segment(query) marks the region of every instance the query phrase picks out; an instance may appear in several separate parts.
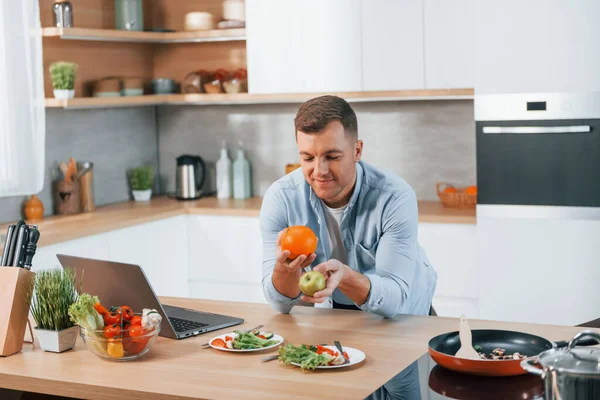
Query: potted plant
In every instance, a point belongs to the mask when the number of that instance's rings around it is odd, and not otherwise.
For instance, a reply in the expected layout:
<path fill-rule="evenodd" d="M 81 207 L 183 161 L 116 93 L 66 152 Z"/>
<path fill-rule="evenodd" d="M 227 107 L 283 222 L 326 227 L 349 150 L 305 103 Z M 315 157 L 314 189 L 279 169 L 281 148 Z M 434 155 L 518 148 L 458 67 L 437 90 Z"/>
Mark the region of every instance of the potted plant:
<path fill-rule="evenodd" d="M 151 197 L 152 193 L 152 188 L 154 183 L 155 173 L 153 167 L 149 166 L 140 166 L 142 167 L 135 168 L 130 171 L 130 183 L 132 190 L 134 199 L 137 201 L 149 201 Z"/>
<path fill-rule="evenodd" d="M 54 91 L 53 92 L 56 99 L 70 99 L 74 97 L 74 85 L 76 72 L 78 65 L 74 63 L 66 62 L 55 62 L 50 65 L 49 69 Z"/>
<path fill-rule="evenodd" d="M 46 351 L 59 353 L 70 349 L 74 347 L 80 329 L 72 321 L 68 313 L 69 307 L 78 299 L 77 288 L 74 270 L 70 268 L 58 269 L 42 270 L 35 274 L 33 294 L 31 305 L 31 313 L 37 325 L 35 329 L 42 349 Z"/>

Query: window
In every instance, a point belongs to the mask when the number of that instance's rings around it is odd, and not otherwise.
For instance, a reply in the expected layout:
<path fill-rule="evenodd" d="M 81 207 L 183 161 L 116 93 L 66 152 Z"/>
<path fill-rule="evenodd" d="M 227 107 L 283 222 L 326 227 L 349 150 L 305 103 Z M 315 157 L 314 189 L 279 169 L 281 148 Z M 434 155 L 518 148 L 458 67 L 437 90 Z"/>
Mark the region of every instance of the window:
<path fill-rule="evenodd" d="M 38 0 L 21 0 L 17 1 L 0 1 L 0 196 L 30 195 L 40 192 L 44 183 L 45 147 L 45 111 L 41 30 Z"/>

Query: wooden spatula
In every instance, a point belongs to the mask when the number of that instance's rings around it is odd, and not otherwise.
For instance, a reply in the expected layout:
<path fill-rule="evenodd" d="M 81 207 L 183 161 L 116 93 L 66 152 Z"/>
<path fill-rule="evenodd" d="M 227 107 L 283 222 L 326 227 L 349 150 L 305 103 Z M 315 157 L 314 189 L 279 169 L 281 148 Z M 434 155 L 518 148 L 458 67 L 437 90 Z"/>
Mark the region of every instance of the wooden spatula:
<path fill-rule="evenodd" d="M 472 345 L 472 335 L 471 331 L 469 327 L 467 318 L 463 314 L 460 320 L 460 324 L 459 335 L 461 346 L 457 352 L 455 357 L 467 359 L 471 359 L 475 360 L 480 358 L 478 354 L 475 350 Z"/>

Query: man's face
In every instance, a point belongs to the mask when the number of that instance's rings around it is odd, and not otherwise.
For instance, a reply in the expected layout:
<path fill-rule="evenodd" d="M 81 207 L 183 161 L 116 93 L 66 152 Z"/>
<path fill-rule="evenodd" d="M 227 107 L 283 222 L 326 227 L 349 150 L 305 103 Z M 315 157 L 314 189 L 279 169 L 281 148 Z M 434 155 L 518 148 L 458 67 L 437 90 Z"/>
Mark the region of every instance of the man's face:
<path fill-rule="evenodd" d="M 356 171 L 355 163 L 359 161 L 362 153 L 362 141 L 353 139 L 350 135 L 346 135 L 342 124 L 338 121 L 331 121 L 322 131 L 315 133 L 304 133 L 297 130 L 297 143 L 300 155 L 302 169 L 305 179 L 311 186 L 316 195 L 329 206 L 335 208 L 341 207 L 347 203 L 354 187 Z"/>

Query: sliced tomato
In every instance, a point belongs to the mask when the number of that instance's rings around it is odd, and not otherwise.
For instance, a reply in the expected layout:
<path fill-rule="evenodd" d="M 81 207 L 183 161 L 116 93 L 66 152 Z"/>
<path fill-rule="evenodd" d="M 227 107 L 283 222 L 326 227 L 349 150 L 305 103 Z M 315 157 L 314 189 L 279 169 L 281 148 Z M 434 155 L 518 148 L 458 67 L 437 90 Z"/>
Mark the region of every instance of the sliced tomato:
<path fill-rule="evenodd" d="M 213 346 L 218 347 L 226 348 L 226 344 L 224 340 L 222 339 L 218 338 L 214 340 L 211 343 Z"/>
<path fill-rule="evenodd" d="M 225 337 L 225 342 L 230 341 L 234 340 L 233 339 L 232 337 L 228 336 Z"/>
<path fill-rule="evenodd" d="M 330 355 L 333 357 L 337 357 L 337 353 L 334 351 L 328 348 L 323 346 L 317 345 L 317 354 L 321 354 L 325 353 Z"/>
<path fill-rule="evenodd" d="M 344 351 L 343 354 L 345 358 L 349 360 L 350 358 L 348 354 L 346 354 L 348 353 Z"/>
<path fill-rule="evenodd" d="M 262 335 L 258 334 L 260 335 L 257 335 L 258 338 L 265 339 L 266 341 L 266 337 Z"/>

